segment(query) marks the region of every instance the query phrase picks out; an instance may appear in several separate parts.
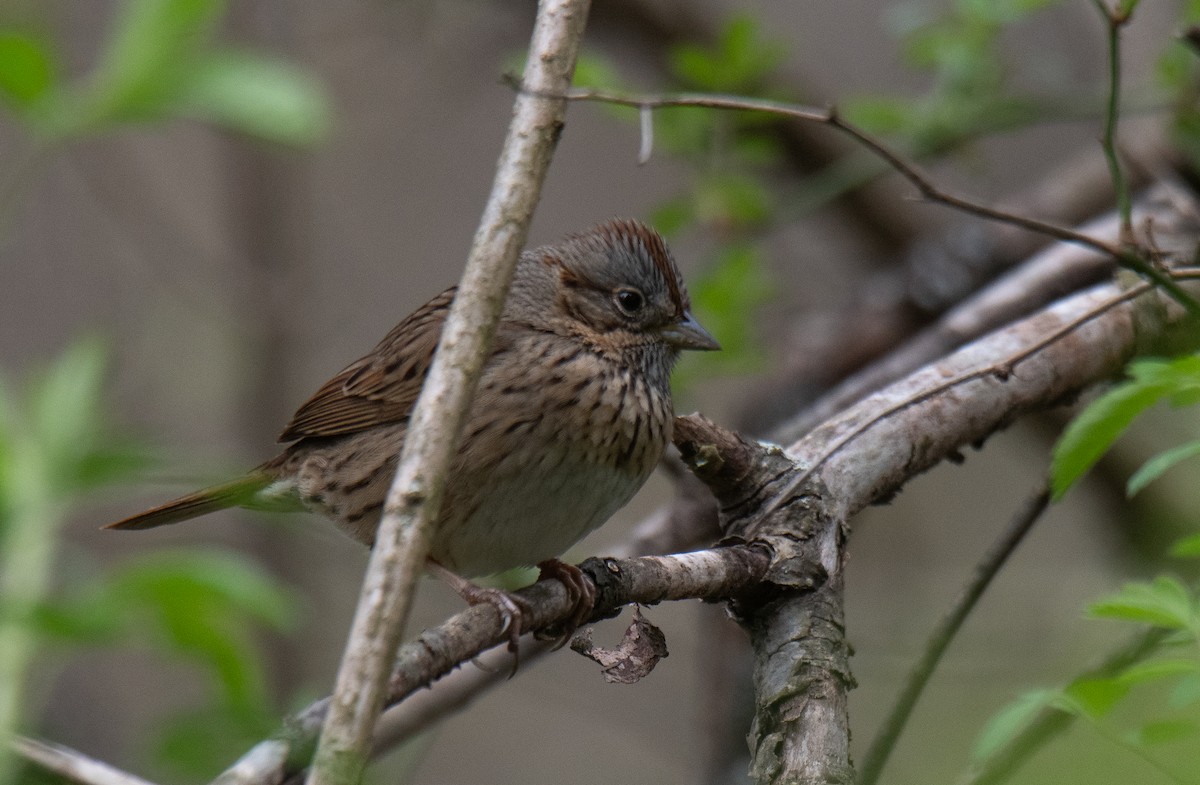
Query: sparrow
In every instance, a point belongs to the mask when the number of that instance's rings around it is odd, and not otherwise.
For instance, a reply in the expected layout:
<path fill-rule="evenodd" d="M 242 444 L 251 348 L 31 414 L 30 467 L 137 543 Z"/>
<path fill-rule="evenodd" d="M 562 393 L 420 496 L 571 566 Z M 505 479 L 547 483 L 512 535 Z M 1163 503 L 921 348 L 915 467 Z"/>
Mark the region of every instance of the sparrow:
<path fill-rule="evenodd" d="M 521 254 L 447 481 L 429 555 L 431 570 L 445 578 L 467 601 L 495 603 L 517 636 L 521 606 L 505 593 L 479 587 L 467 579 L 517 567 L 539 565 L 543 576 L 561 579 L 576 602 L 575 626 L 590 612 L 595 588 L 556 557 L 603 523 L 635 494 L 657 465 L 670 439 L 674 419 L 669 375 L 682 350 L 717 350 L 720 345 L 693 317 L 686 287 L 667 245 L 657 232 L 636 220 L 615 219 Z M 322 514 L 351 536 L 371 547 L 406 434 L 410 415 L 427 373 L 457 288 L 451 286 L 406 317 L 367 354 L 337 373 L 302 404 L 279 436 L 284 451 L 236 480 L 192 493 L 109 525 L 110 529 L 140 530 L 178 522 L 230 507 L 277 511 L 310 510 Z"/>

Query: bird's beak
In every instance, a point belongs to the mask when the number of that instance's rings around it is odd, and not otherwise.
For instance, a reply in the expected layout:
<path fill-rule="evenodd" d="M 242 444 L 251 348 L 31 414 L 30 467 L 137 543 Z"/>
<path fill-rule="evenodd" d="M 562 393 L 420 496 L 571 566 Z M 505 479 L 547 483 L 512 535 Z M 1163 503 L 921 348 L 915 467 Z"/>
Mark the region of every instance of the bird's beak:
<path fill-rule="evenodd" d="M 721 348 L 719 344 L 705 328 L 704 329 L 688 310 L 681 320 L 665 327 L 660 330 L 660 334 L 665 342 L 676 349 L 685 350 L 702 350 L 706 351 L 717 350 Z"/>

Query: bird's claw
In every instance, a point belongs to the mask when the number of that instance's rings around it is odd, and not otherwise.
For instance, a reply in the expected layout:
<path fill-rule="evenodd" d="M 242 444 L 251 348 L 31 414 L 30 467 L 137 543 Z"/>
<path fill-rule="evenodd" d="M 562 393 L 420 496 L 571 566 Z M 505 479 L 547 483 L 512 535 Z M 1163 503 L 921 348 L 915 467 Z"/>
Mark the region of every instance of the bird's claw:
<path fill-rule="evenodd" d="M 556 559 L 550 559 L 537 564 L 540 570 L 539 581 L 553 579 L 563 584 L 573 604 L 570 616 L 563 622 L 562 629 L 557 635 L 554 650 L 562 648 L 570 639 L 578 628 L 589 619 L 594 608 L 596 596 L 596 589 L 594 584 L 579 568 Z"/>

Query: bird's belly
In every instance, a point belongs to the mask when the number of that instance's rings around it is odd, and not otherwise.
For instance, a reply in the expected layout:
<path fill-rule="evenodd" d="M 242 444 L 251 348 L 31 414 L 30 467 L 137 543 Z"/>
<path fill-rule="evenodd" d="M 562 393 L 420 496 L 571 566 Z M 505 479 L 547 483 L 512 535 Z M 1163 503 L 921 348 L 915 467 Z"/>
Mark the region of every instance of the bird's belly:
<path fill-rule="evenodd" d="M 604 522 L 633 496 L 645 480 L 645 474 L 632 474 L 628 469 L 592 464 L 573 465 L 549 455 L 548 463 L 556 464 L 551 471 L 528 471 L 497 479 L 483 502 L 465 516 L 444 516 L 435 533 L 430 556 L 448 568 L 465 577 L 489 574 L 520 566 L 528 566 L 558 556 Z"/>

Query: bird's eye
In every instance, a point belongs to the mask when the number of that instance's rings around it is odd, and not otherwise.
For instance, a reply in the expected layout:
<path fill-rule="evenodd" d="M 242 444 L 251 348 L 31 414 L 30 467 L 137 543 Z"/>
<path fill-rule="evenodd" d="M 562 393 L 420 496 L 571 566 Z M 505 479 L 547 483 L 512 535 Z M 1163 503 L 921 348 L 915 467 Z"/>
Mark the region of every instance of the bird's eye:
<path fill-rule="evenodd" d="M 638 290 L 630 288 L 624 288 L 618 290 L 615 294 L 615 299 L 617 304 L 621 311 L 628 315 L 634 315 L 643 308 L 645 301 L 643 294 Z"/>

